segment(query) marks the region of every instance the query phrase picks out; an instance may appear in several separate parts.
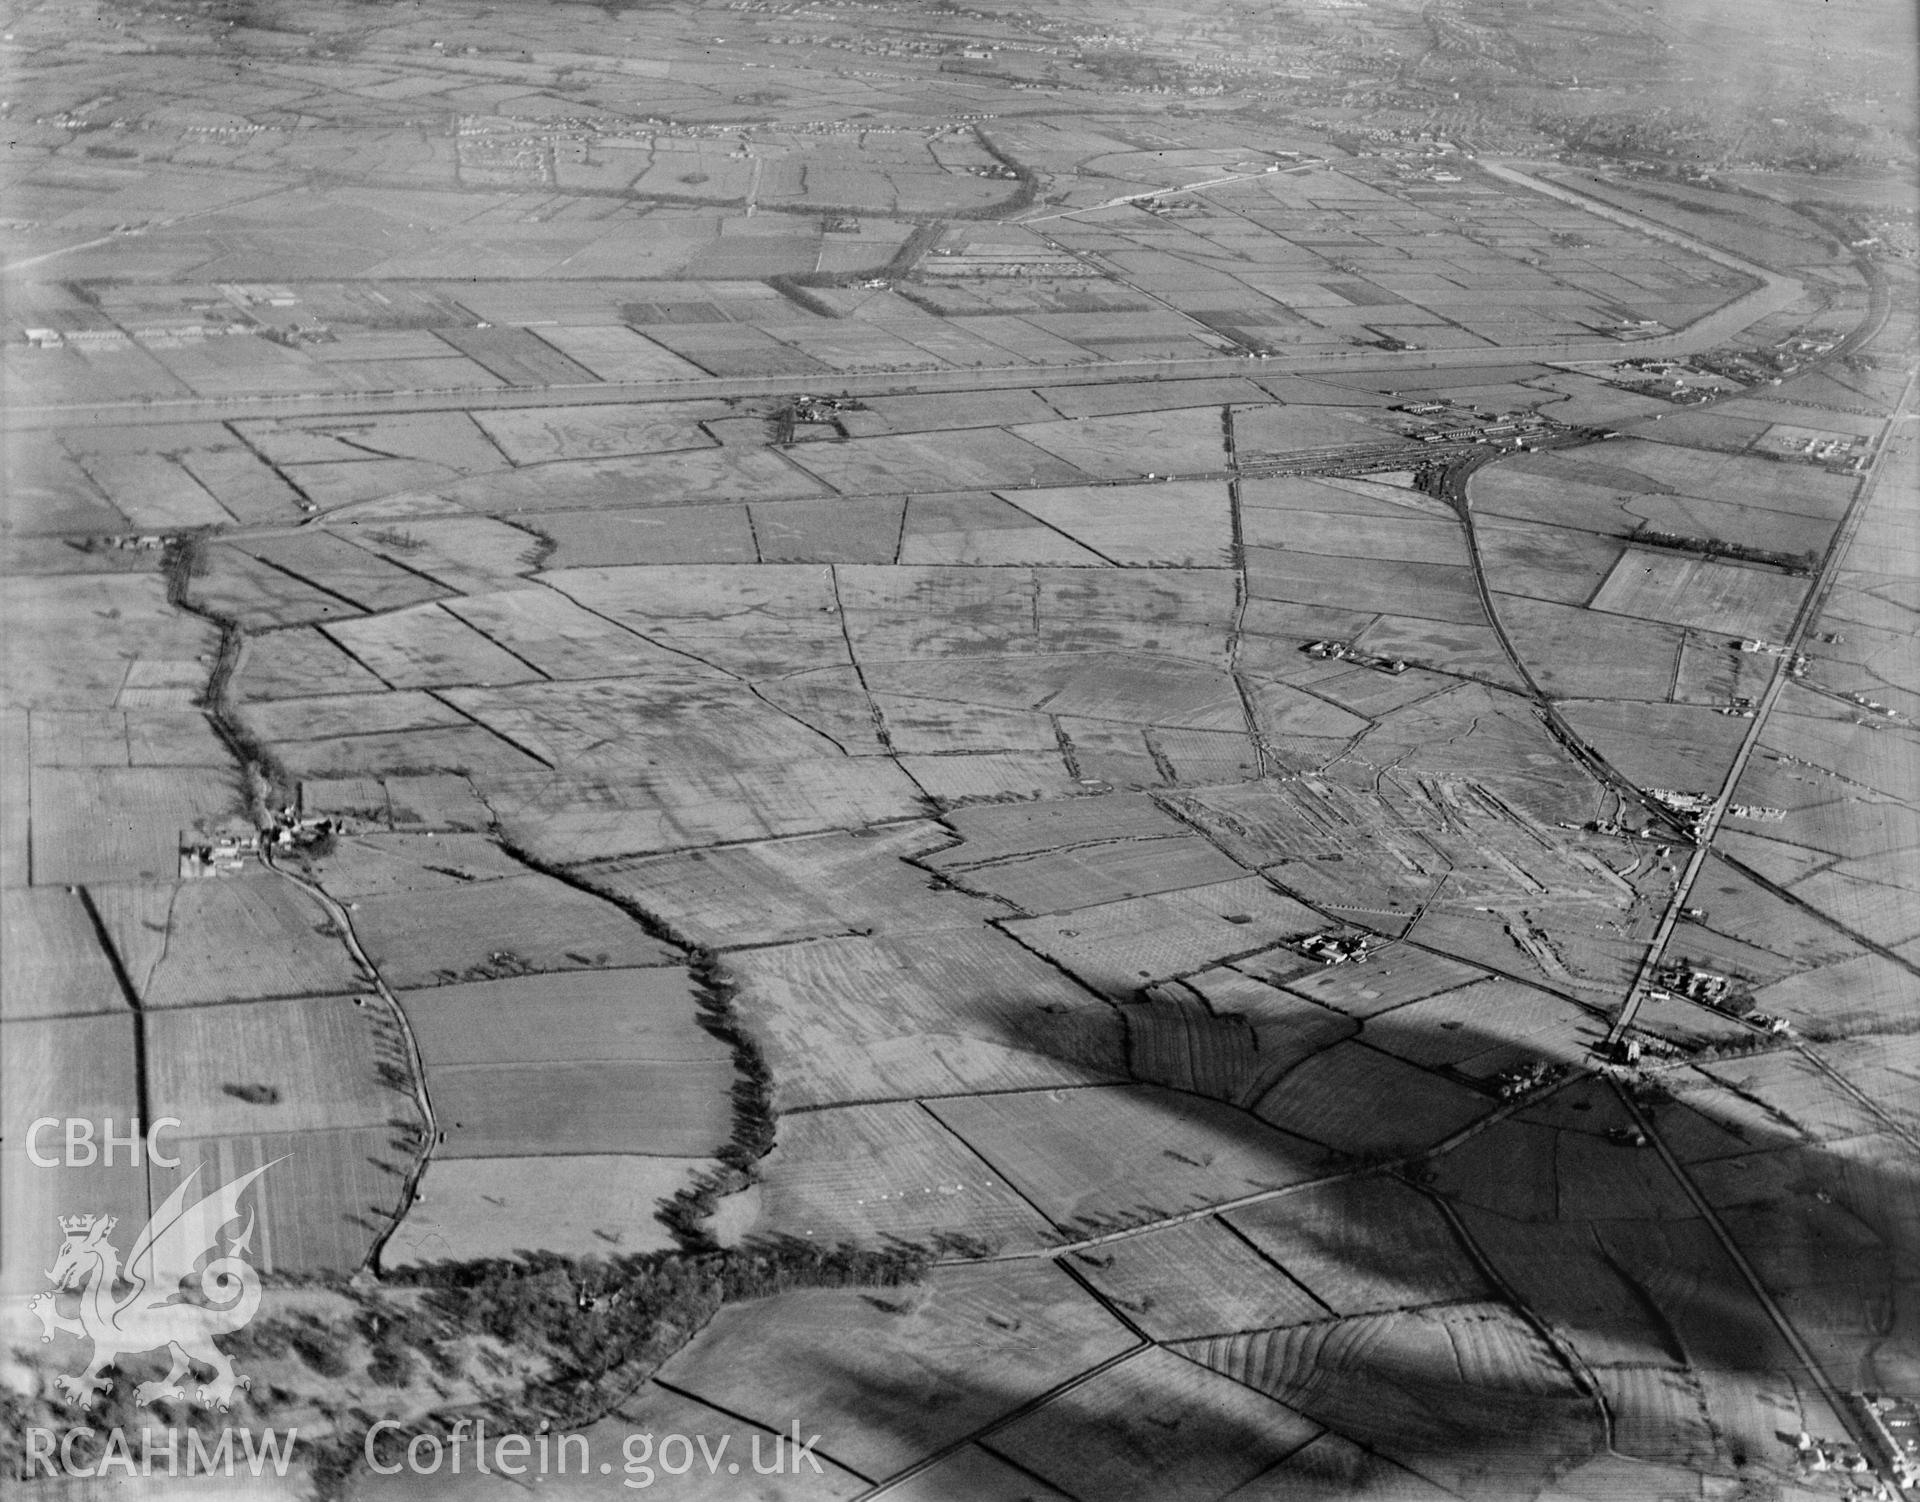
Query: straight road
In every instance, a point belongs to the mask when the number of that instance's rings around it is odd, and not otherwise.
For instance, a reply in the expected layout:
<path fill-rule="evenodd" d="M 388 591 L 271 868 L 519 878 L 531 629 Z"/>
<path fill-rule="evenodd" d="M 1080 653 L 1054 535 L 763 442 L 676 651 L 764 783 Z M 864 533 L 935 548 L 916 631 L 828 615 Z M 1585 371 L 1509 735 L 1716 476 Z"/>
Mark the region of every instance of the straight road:
<path fill-rule="evenodd" d="M 1712 849 L 1712 841 L 1731 804 L 1750 759 L 1791 676 L 1791 665 L 1817 621 L 1874 496 L 1895 429 L 1906 419 L 1920 375 L 1912 375 L 1876 441 L 1874 457 L 1828 549 L 1819 572 L 1798 613 L 1767 686 L 1754 710 L 1754 716 L 1714 801 L 1700 821 L 1694 836 L 1695 846 L 1625 1004 L 1607 1036 L 1609 1044 L 1616 1043 L 1632 1025 L 1660 963 L 1673 930 Z"/>
<path fill-rule="evenodd" d="M 1300 172 L 1327 164 L 1323 158 L 1248 172 L 1236 173 L 1186 184 L 1145 190 L 1109 199 L 1100 203 L 1019 218 L 1010 222 L 1027 225 L 1094 212 L 1169 195 L 1206 189 L 1246 181 L 1258 180 L 1271 175 L 1283 175 Z"/>
<path fill-rule="evenodd" d="M 422 1141 L 406 1174 L 397 1207 L 385 1217 L 366 1254 L 363 1270 L 374 1269 L 391 1235 L 399 1228 L 417 1198 L 421 1181 L 440 1134 L 428 1088 L 423 1056 L 407 1015 L 361 943 L 348 909 L 323 889 L 319 883 L 305 879 L 275 859 L 270 845 L 262 844 L 262 863 L 267 869 L 305 892 L 324 908 L 355 962 L 364 970 L 404 1044 L 415 1105 L 422 1115 Z"/>
<path fill-rule="evenodd" d="M 1154 360 L 1019 365 L 885 373 L 783 375 L 572 384 L 522 388 L 456 388 L 412 391 L 319 393 L 269 396 L 154 398 L 105 402 L 34 405 L 28 392 L 9 392 L 0 432 L 103 425 L 148 425 L 259 419 L 773 397 L 828 393 L 865 397 L 1141 381 L 1324 374 L 1377 374 L 1538 364 L 1569 365 L 1609 363 L 1630 357 L 1679 355 L 1710 347 L 1720 340 L 1676 334 L 1642 341 L 1597 340 L 1468 350 L 1388 352 L 1368 347 L 1259 359 L 1238 353 Z"/>
<path fill-rule="evenodd" d="M 0 432 L 100 425 L 138 425 L 441 411 L 774 397 L 836 391 L 865 397 L 1067 385 L 1268 375 L 1380 373 L 1495 367 L 1529 363 L 1569 365 L 1608 364 L 1630 357 L 1673 357 L 1710 349 L 1753 323 L 1794 303 L 1804 292 L 1802 283 L 1503 163 L 1482 161 L 1490 174 L 1673 243 L 1760 280 L 1762 285 L 1674 333 L 1643 340 L 1590 339 L 1483 349 L 1387 352 L 1369 347 L 1326 349 L 1262 360 L 1238 353 L 1170 359 L 1063 364 L 1031 364 L 907 372 L 691 378 L 661 381 L 601 382 L 526 388 L 317 393 L 244 397 L 152 398 L 93 403 L 34 404 L 29 393 L 7 391 Z"/>
<path fill-rule="evenodd" d="M 1767 268 L 1663 224 L 1616 207 L 1555 182 L 1523 172 L 1512 164 L 1482 159 L 1477 164 L 1494 177 L 1566 203 L 1638 233 L 1670 243 L 1721 266 L 1759 280 L 1762 285 L 1700 318 L 1679 334 L 1632 344 L 1630 355 L 1668 355 L 1664 346 L 1684 336 L 1687 352 L 1714 346 L 1763 318 L 1795 305 L 1805 293 L 1804 284 L 1798 279 Z"/>

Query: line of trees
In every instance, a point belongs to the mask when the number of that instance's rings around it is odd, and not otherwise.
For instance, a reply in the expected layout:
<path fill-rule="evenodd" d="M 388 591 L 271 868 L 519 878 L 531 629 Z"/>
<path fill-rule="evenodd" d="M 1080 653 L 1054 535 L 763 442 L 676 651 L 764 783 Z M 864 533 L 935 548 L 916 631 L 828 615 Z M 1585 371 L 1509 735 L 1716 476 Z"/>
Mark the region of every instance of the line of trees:
<path fill-rule="evenodd" d="M 413 1347 L 433 1358 L 450 1332 L 482 1333 L 544 1358 L 548 1370 L 525 1389 L 525 1417 L 578 1428 L 593 1423 L 700 1330 L 723 1305 L 808 1288 L 893 1288 L 921 1281 L 933 1254 L 914 1244 L 871 1248 L 821 1245 L 803 1238 L 779 1237 L 736 1248 L 697 1253 L 670 1251 L 603 1258 L 528 1251 L 518 1258 L 423 1266 L 395 1272 L 388 1281 L 425 1289 L 422 1312 L 388 1314 L 372 1338 L 376 1350 Z"/>
<path fill-rule="evenodd" d="M 196 532 L 170 538 L 163 556 L 163 570 L 169 605 L 217 626 L 220 636 L 214 663 L 201 703 L 213 726 L 241 767 L 255 824 L 265 825 L 267 809 L 292 801 L 294 783 L 290 773 L 272 748 L 252 731 L 230 705 L 228 691 L 245 643 L 245 631 L 236 617 L 194 600 L 191 581 L 207 572 L 207 534 Z"/>
<path fill-rule="evenodd" d="M 1637 545 L 1691 553 L 1710 559 L 1724 558 L 1776 567 L 1797 575 L 1810 573 L 1819 563 L 1819 554 L 1811 550 L 1796 552 L 1770 550 L 1716 538 L 1687 536 L 1649 528 L 1642 524 L 1626 539 Z"/>

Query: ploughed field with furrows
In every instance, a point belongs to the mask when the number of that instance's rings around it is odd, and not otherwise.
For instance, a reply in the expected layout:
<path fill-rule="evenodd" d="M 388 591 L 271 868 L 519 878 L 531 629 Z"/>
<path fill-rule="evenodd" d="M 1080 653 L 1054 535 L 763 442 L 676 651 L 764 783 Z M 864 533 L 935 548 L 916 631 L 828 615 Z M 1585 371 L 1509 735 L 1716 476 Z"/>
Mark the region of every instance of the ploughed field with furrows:
<path fill-rule="evenodd" d="M 881 1325 L 848 1321 L 843 1295 L 786 1296 L 769 1335 L 722 1316 L 661 1372 L 674 1391 L 752 1418 L 843 1360 L 845 1472 L 878 1480 L 1095 1364 L 1104 1372 L 939 1465 L 1057 1472 L 1232 1465 L 1272 1480 L 1359 1465 L 1453 1489 L 1618 1452 L 1644 1466 L 1715 1467 L 1770 1423 L 1835 1426 L 1712 1231 L 1719 1224 L 1829 1363 L 1885 1361 L 1876 1315 L 1902 1243 L 1875 1148 L 1900 1128 L 1835 1083 L 1846 1042 L 1884 1030 L 1905 931 L 1829 894 L 1888 877 L 1892 799 L 1756 793 L 1785 817 L 1730 816 L 1666 950 L 1673 962 L 1728 976 L 1800 1043 L 1766 1052 L 1735 1011 L 1677 1000 L 1642 1008 L 1633 1035 L 1658 1072 L 1590 1072 L 1683 875 L 1686 843 L 1635 790 L 1716 791 L 1751 721 L 1721 712 L 1765 673 L 1696 601 L 1701 569 L 1775 613 L 1746 629 L 1781 637 L 1806 578 L 1731 561 L 1671 563 L 1564 495 L 1556 524 L 1508 514 L 1557 466 L 1588 476 L 1611 446 L 1529 456 L 1472 480 L 1476 533 L 1407 478 L 1106 485 L 1025 530 L 1082 556 L 904 562 L 915 508 L 1031 504 L 1027 492 L 893 502 L 891 558 L 821 502 L 761 502 L 813 560 L 653 559 L 638 528 L 612 559 L 547 569 L 530 520 L 353 514 L 307 532 L 279 597 L 246 537 L 201 547 L 186 600 L 241 620 L 231 713 L 337 835 L 286 879 L 266 869 L 173 883 L 133 864 L 162 833 L 119 835 L 72 893 L 36 822 L 27 885 L 9 890 L 11 1035 L 61 1075 L 84 1050 L 143 1069 L 150 1107 L 198 1124 L 187 1147 L 226 1172 L 282 1159 L 264 1255 L 289 1271 L 352 1267 L 378 1239 L 387 1269 L 538 1248 L 584 1256 L 669 1244 L 658 1210 L 709 1173 L 736 1128 L 731 1047 L 701 1024 L 706 965 L 718 968 L 768 1070 L 775 1145 L 715 1222 L 724 1235 L 925 1244 L 948 1264 Z M 196 711 L 68 705 L 23 712 L 35 808 L 49 772 L 171 765 L 224 759 Z M 1857 776 L 1856 763 L 1793 756 L 1846 720 L 1822 665 L 1788 683 L 1741 784 Z M 971 1395 L 930 1427 L 855 1418 L 906 1350 L 928 1351 Z M 1783 1245 L 1780 1215 L 1821 1157 L 1840 1161 L 1857 1232 L 1842 1284 L 1822 1225 Z M 998 1368 L 976 1345 L 1038 1291 L 1080 1341 Z M 397 1003 L 435 1109 L 425 1174 L 401 1191 L 424 1137 L 395 1023 L 367 992 L 375 972 Z M 1114 1446 L 1143 1394 L 1185 1416 L 1167 1453 Z M 1201 536 L 1218 506 L 1219 556 L 1113 557 L 1119 536 Z M 1524 673 L 1614 776 L 1598 777 L 1545 722 Z M 1468 582 L 1431 597 L 1386 586 L 1405 567 L 1452 569 Z M 1212 434 L 1271 408 L 1170 408 Z M 135 1081 L 88 1071 L 103 1114 L 126 1107 Z M 389 555 L 408 559 L 402 594 L 360 585 Z M 1367 612 L 1355 592 L 1375 567 L 1400 613 Z M 1595 633 L 1647 633 L 1645 650 L 1595 658 Z M 173 1180 L 121 1175 L 129 1215 Z M 1504 652 L 1473 581 L 1476 567 L 1516 650 Z M 1326 566 L 1262 572 L 1266 551 Z M 86 581 L 140 599 L 140 575 Z M 1765 1370 L 1776 1409 L 1744 1396 Z"/>
<path fill-rule="evenodd" d="M 336 1370 L 260 1340 L 256 1418 L 303 1383 L 386 1413 L 554 1393 L 564 1366 L 488 1326 L 392 1355 L 415 1282 L 516 1276 L 581 1345 L 616 1322 L 611 1267 L 913 1248 L 927 1270 L 899 1287 L 751 1286 L 643 1348 L 599 1434 L 821 1432 L 822 1495 L 1147 1497 L 1841 1495 L 1791 1442 L 1865 1443 L 1855 1391 L 1920 1397 L 1912 1318 L 1916 814 L 1907 343 L 1913 320 L 1796 377 L 1874 315 L 1870 272 L 1789 210 L 1748 206 L 1752 244 L 1691 213 L 1675 240 L 1515 183 L 1192 118 L 1179 145 L 1124 111 L 939 131 L 775 132 L 738 153 L 676 126 L 529 153 L 470 122 L 435 163 L 486 216 L 478 248 L 420 235 L 390 188 L 362 187 L 346 280 L 228 205 L 156 230 L 144 280 L 90 248 L 31 295 L 65 347 L 5 352 L 53 404 L 167 393 L 197 415 L 56 421 L 16 434 L 17 509 L 0 763 L 7 1295 L 38 1290 L 48 1223 L 83 1205 L 138 1228 L 193 1168 L 224 1180 L 263 1166 L 253 1261 L 289 1281 L 370 1271 L 386 1304 L 343 1336 Z M 27 1159 L 36 1120 L 174 1120 L 176 1165 Z M 565 274 L 521 207 L 531 189 L 578 205 L 617 188 L 650 212 L 577 219 Z M 221 235 L 216 288 L 252 331 L 212 330 L 200 256 Z M 346 1323 L 349 1295 L 304 1289 L 275 1318 Z M 1564 171 L 1552 183 L 1646 215 L 1649 199 Z M 1718 399 L 1678 405 L 1635 341 Z M 325 410 L 215 409 L 279 390 Z"/>

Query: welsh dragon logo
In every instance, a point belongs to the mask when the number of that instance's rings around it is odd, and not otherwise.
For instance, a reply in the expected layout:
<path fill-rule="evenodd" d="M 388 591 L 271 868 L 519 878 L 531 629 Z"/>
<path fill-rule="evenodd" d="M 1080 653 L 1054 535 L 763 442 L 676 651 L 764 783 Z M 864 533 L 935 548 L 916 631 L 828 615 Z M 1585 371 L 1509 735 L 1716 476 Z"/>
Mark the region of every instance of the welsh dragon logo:
<path fill-rule="evenodd" d="M 256 1314 L 262 1295 L 258 1273 L 244 1258 L 250 1251 L 255 1218 L 250 1210 L 244 1230 L 198 1273 L 199 1292 L 206 1302 L 189 1302 L 183 1285 L 206 1253 L 216 1251 L 222 1230 L 239 1218 L 240 1196 L 272 1163 L 229 1181 L 190 1205 L 186 1199 L 201 1171 L 196 1167 L 158 1209 L 134 1242 L 124 1265 L 109 1238 L 117 1219 L 90 1215 L 59 1218 L 64 1243 L 46 1276 L 55 1290 L 34 1295 L 27 1306 L 42 1324 L 45 1344 L 59 1331 L 92 1341 L 92 1358 L 80 1376 L 56 1376 L 56 1385 L 83 1409 L 113 1385 L 102 1373 L 123 1355 L 167 1348 L 173 1364 L 162 1380 L 140 1383 L 133 1394 L 138 1405 L 186 1397 L 181 1384 L 195 1363 L 213 1369 L 213 1379 L 195 1391 L 201 1405 L 226 1410 L 236 1390 L 252 1380 L 236 1374 L 231 1360 L 214 1344 L 213 1337 L 243 1328 Z M 77 1296 L 77 1315 L 60 1314 L 58 1300 L 67 1293 Z"/>

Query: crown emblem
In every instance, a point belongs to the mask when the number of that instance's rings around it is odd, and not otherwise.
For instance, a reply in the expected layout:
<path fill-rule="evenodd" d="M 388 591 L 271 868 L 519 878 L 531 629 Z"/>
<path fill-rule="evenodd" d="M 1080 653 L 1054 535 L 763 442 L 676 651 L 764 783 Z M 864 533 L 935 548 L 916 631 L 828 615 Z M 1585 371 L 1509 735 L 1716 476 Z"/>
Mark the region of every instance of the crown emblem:
<path fill-rule="evenodd" d="M 93 1213 L 68 1217 L 59 1217 L 59 1226 L 64 1234 L 72 1235 L 90 1231 L 93 1227 L 97 1218 Z M 107 1217 L 102 1229 L 110 1231 L 115 1223 L 113 1217 Z"/>

